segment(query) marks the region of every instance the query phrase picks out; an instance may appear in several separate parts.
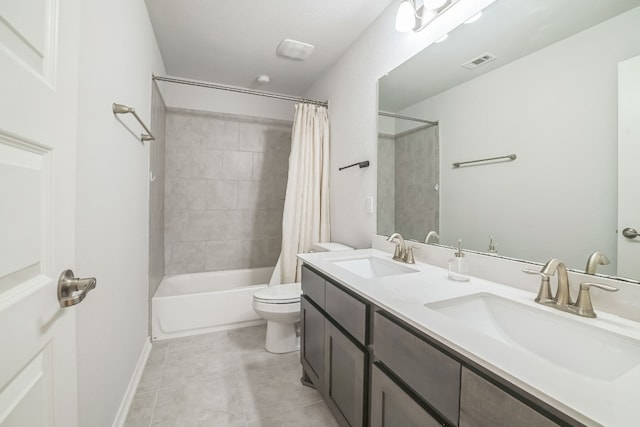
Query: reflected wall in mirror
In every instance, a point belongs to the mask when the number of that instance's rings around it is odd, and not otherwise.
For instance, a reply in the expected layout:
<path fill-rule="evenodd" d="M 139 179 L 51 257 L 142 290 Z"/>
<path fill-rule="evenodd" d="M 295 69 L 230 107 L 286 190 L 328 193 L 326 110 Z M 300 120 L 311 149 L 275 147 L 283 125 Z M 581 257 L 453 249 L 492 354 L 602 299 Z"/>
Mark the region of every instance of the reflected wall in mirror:
<path fill-rule="evenodd" d="M 492 235 L 500 255 L 538 262 L 558 257 L 572 269 L 583 270 L 589 255 L 596 250 L 605 253 L 612 263 L 597 268 L 599 273 L 640 279 L 640 272 L 618 265 L 618 251 L 626 250 L 617 231 L 629 226 L 640 230 L 640 212 L 635 216 L 637 224 L 618 224 L 618 164 L 626 160 L 618 158 L 618 92 L 627 90 L 618 87 L 618 64 L 640 54 L 640 0 L 499 0 L 486 9 L 480 21 L 454 29 L 445 42 L 432 45 L 379 80 L 379 109 L 407 116 L 438 121 L 440 174 L 439 217 L 435 222 L 442 244 L 452 245 L 461 237 L 465 249 L 486 252 Z M 452 163 L 516 153 L 515 161 L 476 164 L 453 169 Z M 379 134 L 392 127 L 400 134 L 410 128 L 404 121 L 388 122 L 380 121 Z M 488 54 L 496 58 L 470 70 L 462 65 Z M 421 242 L 429 230 L 428 226 L 410 237 Z M 379 222 L 379 234 L 389 234 L 389 224 Z M 382 164 L 386 155 L 379 155 L 381 181 L 385 180 Z M 404 227 L 397 215 L 393 232 Z M 635 183 L 625 178 L 619 184 L 625 188 Z"/>
<path fill-rule="evenodd" d="M 423 120 L 408 118 L 392 118 L 381 115 L 378 139 L 378 187 L 377 230 L 379 234 L 389 235 L 398 231 L 406 239 L 423 241 L 428 230 L 437 230 L 439 226 L 439 194 L 438 190 L 439 168 L 439 144 L 437 123 L 427 123 Z M 396 126 L 396 121 L 409 122 L 402 128 Z"/>

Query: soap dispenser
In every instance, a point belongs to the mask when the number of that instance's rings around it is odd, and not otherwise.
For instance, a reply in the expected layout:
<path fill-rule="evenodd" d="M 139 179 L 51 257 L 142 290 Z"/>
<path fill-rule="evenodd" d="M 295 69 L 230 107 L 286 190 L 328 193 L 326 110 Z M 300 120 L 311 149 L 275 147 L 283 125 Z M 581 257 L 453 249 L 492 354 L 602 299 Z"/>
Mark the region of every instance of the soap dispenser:
<path fill-rule="evenodd" d="M 461 239 L 458 239 L 458 249 L 455 253 L 455 258 L 450 259 L 448 263 L 448 275 L 449 279 L 457 281 L 470 281 L 469 268 L 469 262 L 465 259 L 464 254 L 461 249 Z"/>

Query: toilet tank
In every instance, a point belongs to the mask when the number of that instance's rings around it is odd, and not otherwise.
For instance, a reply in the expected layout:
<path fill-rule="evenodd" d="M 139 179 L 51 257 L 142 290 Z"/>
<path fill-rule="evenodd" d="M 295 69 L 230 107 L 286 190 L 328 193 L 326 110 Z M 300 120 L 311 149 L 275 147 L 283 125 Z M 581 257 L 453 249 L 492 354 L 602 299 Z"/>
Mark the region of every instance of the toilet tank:
<path fill-rule="evenodd" d="M 320 242 L 312 245 L 310 252 L 329 252 L 338 251 L 353 250 L 353 248 L 340 243 L 332 242 Z"/>

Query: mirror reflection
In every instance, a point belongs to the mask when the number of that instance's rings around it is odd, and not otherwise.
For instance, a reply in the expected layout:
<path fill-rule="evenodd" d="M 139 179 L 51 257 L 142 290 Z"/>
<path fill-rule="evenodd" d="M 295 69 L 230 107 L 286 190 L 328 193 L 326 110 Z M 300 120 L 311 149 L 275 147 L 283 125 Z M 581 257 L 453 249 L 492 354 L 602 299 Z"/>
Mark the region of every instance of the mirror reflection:
<path fill-rule="evenodd" d="M 508 0 L 499 0 L 486 9 L 480 21 L 455 29 L 444 42 L 432 45 L 379 80 L 379 110 L 410 118 L 438 122 L 435 126 L 409 120 L 381 116 L 379 121 L 378 234 L 390 235 L 394 230 L 413 240 L 423 241 L 430 230 L 438 232 L 441 244 L 453 246 L 460 237 L 464 249 L 487 252 L 491 237 L 498 255 L 540 262 L 557 257 L 574 269 L 583 270 L 591 253 L 598 251 L 610 258 L 610 265 L 597 265 L 597 273 L 640 279 L 637 262 L 626 263 L 628 251 L 640 251 L 640 243 L 625 238 L 617 231 L 635 224 L 618 224 L 619 206 L 624 193 L 640 194 L 640 189 L 633 190 L 640 177 L 618 181 L 618 173 L 631 159 L 618 158 L 619 93 L 628 93 L 618 75 L 618 66 L 640 55 L 640 0 Z M 517 158 L 466 164 L 456 168 L 452 164 L 513 154 Z M 640 228 L 640 214 L 636 211 L 636 228 Z"/>

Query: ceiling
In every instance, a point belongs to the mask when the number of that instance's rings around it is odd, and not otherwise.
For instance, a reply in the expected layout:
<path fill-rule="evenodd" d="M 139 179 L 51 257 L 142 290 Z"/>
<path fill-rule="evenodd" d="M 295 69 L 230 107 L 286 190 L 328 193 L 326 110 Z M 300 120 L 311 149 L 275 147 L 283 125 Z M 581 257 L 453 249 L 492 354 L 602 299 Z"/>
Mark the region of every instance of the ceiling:
<path fill-rule="evenodd" d="M 173 76 L 283 93 L 300 96 L 326 70 L 339 59 L 342 54 L 393 0 L 145 0 L 162 57 L 168 74 Z M 276 47 L 285 37 L 315 45 L 314 53 L 307 60 L 301 61 L 276 56 Z M 260 87 L 255 78 L 263 73 L 271 77 L 271 83 Z"/>
<path fill-rule="evenodd" d="M 461 26 L 454 30 L 444 42 L 432 45 L 398 67 L 380 80 L 379 89 L 379 105 L 381 110 L 396 112 L 450 88 L 477 77 L 579 32 L 639 5 L 640 0 L 498 0 L 486 9 L 481 19 L 474 23 Z M 460 65 L 486 53 L 491 53 L 498 58 L 473 70 L 466 70 Z"/>

